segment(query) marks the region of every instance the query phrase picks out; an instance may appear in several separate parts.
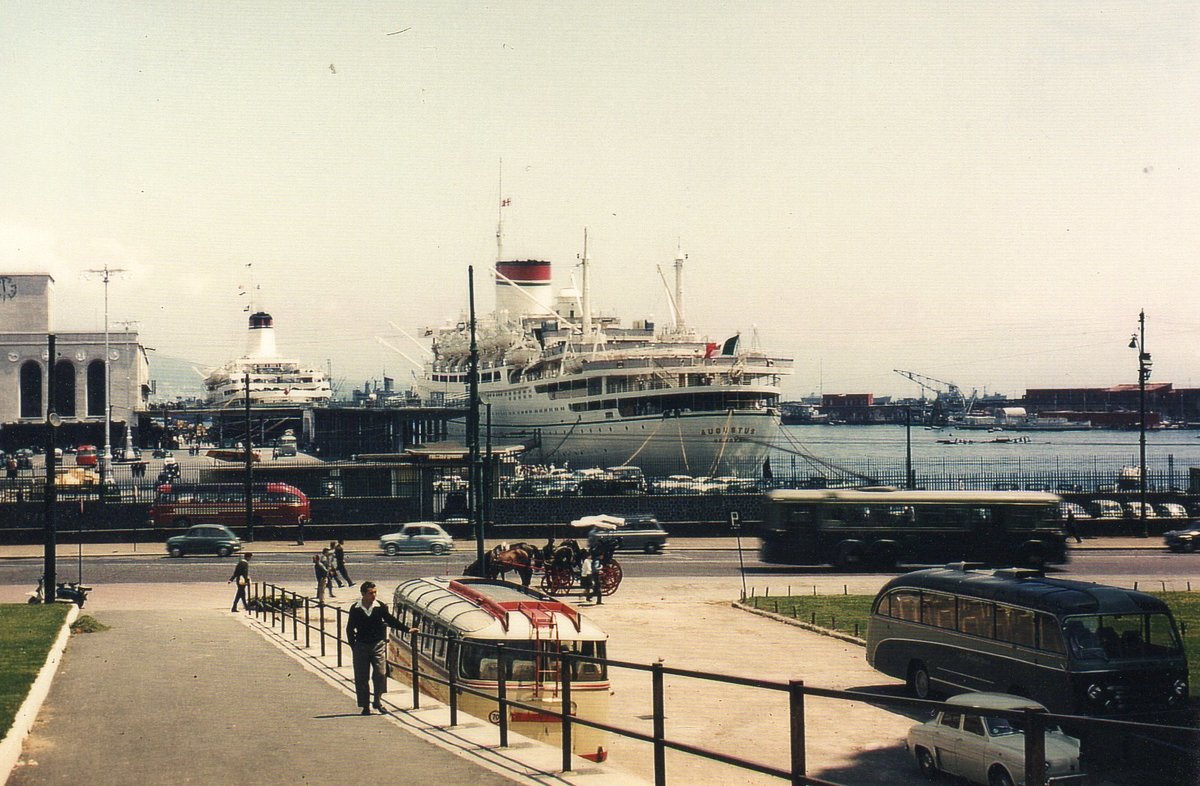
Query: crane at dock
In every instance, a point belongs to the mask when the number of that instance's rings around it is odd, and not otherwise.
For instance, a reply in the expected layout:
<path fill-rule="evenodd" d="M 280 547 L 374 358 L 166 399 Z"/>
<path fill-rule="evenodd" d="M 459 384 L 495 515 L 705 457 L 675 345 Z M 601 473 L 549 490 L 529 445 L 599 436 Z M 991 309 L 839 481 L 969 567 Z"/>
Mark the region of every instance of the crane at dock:
<path fill-rule="evenodd" d="M 926 391 L 934 394 L 933 409 L 931 419 L 935 424 L 945 424 L 950 417 L 959 417 L 969 414 L 977 396 L 977 391 L 973 391 L 970 397 L 965 396 L 961 388 L 954 383 L 941 380 L 911 371 L 893 369 L 893 371 L 918 384 L 921 389 L 921 400 L 925 400 Z"/>

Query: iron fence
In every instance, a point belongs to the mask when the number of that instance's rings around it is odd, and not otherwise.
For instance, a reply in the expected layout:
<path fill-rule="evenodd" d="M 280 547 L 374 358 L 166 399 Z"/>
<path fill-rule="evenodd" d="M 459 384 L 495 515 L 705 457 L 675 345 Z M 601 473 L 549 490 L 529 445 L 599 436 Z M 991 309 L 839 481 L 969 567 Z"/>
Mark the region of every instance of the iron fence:
<path fill-rule="evenodd" d="M 653 745 L 653 775 L 656 786 L 667 785 L 666 750 L 671 750 L 785 780 L 796 786 L 840 786 L 807 774 L 805 699 L 814 697 L 869 704 L 888 709 L 924 712 L 961 709 L 961 705 L 881 694 L 863 690 L 847 691 L 806 686 L 802 680 L 777 681 L 671 667 L 659 662 L 647 664 L 558 652 L 561 701 L 557 710 L 508 698 L 508 680 L 504 667 L 505 645 L 471 642 L 475 646 L 496 651 L 498 683 L 495 694 L 460 684 L 451 668 L 448 679 L 420 668 L 419 641 L 439 641 L 454 647 L 458 640 L 410 629 L 411 663 L 409 670 L 413 711 L 421 708 L 421 681 L 427 680 L 448 686 L 450 727 L 458 726 L 458 695 L 465 693 L 496 702 L 500 747 L 508 747 L 509 709 L 517 708 L 558 718 L 561 730 L 561 770 L 571 771 L 572 726 L 585 726 Z M 667 737 L 666 729 L 666 699 L 665 678 L 671 676 L 739 686 L 787 695 L 790 766 L 786 769 Z M 1193 751 L 1200 747 L 1200 729 L 1187 727 L 1054 714 L 1039 710 L 988 710 L 988 714 L 1017 721 L 1025 727 L 1024 782 L 1028 786 L 1047 786 L 1045 736 L 1051 724 L 1062 724 L 1085 733 L 1128 735 L 1172 751 Z M 652 733 L 580 717 L 572 712 L 571 679 L 574 663 L 596 663 L 607 669 L 622 668 L 651 674 Z M 311 634 L 316 631 L 320 655 L 327 658 L 327 642 L 333 639 L 337 667 L 343 667 L 344 628 L 343 611 L 272 583 L 252 584 L 251 611 L 285 636 L 290 621 L 292 641 L 297 642 L 303 626 L 306 649 L 311 647 Z M 325 610 L 335 608 L 336 628 L 331 634 L 325 627 Z M 1085 775 L 1068 779 L 1056 778 L 1054 784 L 1084 783 Z M 309 610 L 317 609 L 318 624 L 313 625 Z M 389 677 L 392 666 L 400 666 L 388 660 Z"/>

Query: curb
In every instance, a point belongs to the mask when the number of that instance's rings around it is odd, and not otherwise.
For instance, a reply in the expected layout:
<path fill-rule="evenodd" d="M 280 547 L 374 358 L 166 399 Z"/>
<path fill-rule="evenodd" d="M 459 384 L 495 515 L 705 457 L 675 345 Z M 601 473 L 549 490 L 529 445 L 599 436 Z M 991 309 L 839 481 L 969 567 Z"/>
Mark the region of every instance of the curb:
<path fill-rule="evenodd" d="M 25 739 L 28 735 L 44 701 L 48 694 L 71 634 L 70 627 L 79 615 L 79 607 L 72 603 L 58 636 L 48 653 L 46 661 L 31 685 L 28 695 L 16 713 L 13 723 L 0 743 L 0 785 L 7 782 L 20 757 Z"/>
<path fill-rule="evenodd" d="M 805 630 L 865 647 L 866 640 L 855 636 L 815 625 L 771 612 L 749 606 L 740 602 L 732 602 L 733 607 L 753 614 L 801 628 Z"/>

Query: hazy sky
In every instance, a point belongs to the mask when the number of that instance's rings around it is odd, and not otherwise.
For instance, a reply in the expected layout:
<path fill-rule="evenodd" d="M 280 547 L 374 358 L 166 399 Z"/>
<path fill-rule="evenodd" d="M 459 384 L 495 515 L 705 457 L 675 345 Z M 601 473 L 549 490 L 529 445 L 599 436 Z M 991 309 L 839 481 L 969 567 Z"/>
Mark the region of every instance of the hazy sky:
<path fill-rule="evenodd" d="M 388 323 L 411 330 L 457 317 L 466 304 L 467 265 L 474 264 L 478 305 L 491 307 L 499 160 L 503 160 L 507 257 L 551 259 L 558 284 L 567 285 L 588 226 L 596 304 L 627 319 L 670 316 L 655 264 L 669 268 L 678 241 L 687 253 L 688 320 L 715 340 L 757 328 L 764 347 L 797 360 L 785 392 L 917 393 L 893 368 L 908 369 L 990 392 L 1136 381 L 1136 356 L 1126 345 L 1144 307 L 1155 380 L 1200 386 L 1200 198 L 1200 16 L 1195 3 L 753 2 L 338 3 L 9 2 L 0 15 L 0 271 L 48 270 L 56 277 L 56 330 L 101 329 L 103 292 L 80 272 L 106 263 L 129 271 L 110 285 L 111 320 L 138 320 L 143 341 L 159 353 L 211 366 L 242 353 L 246 318 L 238 286 L 260 286 L 254 305 L 274 314 L 280 348 L 356 385 L 385 373 L 406 380 L 411 366 L 375 338 L 415 351 Z"/>

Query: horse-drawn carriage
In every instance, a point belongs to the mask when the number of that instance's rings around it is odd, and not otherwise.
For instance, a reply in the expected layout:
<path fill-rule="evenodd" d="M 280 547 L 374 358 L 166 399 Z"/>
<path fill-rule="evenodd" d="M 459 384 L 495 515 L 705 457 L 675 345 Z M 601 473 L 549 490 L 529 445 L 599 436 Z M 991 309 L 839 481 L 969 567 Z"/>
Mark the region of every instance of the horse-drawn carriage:
<path fill-rule="evenodd" d="M 596 559 L 595 575 L 599 578 L 601 594 L 607 596 L 615 592 L 622 580 L 623 572 L 620 564 L 612 555 L 620 545 L 618 540 L 607 540 L 598 543 L 590 549 L 581 546 L 573 539 L 566 539 L 556 544 L 552 540 L 543 548 L 527 543 L 501 544 L 485 554 L 482 566 L 477 561 L 467 568 L 466 573 L 491 579 L 502 578 L 509 571 L 518 572 L 522 586 L 529 587 L 535 574 L 540 574 L 540 588 L 552 597 L 566 595 L 577 589 L 586 589 L 583 580 L 583 564 L 586 559 Z M 603 526 L 611 517 L 593 516 L 572 522 L 572 526 L 581 527 Z"/>

